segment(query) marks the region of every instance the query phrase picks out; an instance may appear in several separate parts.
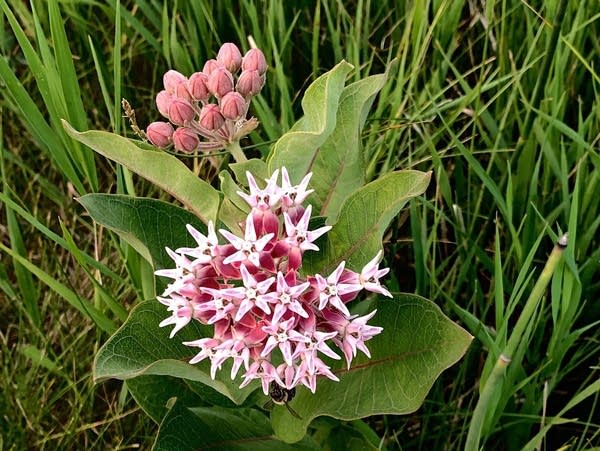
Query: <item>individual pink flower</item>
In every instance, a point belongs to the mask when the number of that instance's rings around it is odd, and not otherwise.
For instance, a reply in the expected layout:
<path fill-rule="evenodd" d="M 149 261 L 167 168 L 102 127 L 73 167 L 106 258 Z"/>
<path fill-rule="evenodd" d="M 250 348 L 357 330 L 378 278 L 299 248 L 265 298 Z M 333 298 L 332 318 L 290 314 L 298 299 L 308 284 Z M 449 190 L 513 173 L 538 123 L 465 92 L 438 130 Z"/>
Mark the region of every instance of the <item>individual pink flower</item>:
<path fill-rule="evenodd" d="M 312 205 L 309 205 L 302 216 L 295 225 L 287 213 L 283 213 L 287 238 L 284 240 L 289 247 L 289 262 L 290 268 L 295 269 L 299 268 L 301 261 L 302 253 L 308 250 L 319 250 L 319 248 L 312 242 L 331 229 L 331 226 L 324 226 L 312 231 L 308 231 L 309 222 L 312 210 Z"/>
<path fill-rule="evenodd" d="M 191 129 L 186 127 L 178 127 L 174 132 L 172 138 L 173 143 L 176 150 L 188 153 L 190 153 L 198 149 L 199 143 L 199 139 L 197 133 Z"/>
<path fill-rule="evenodd" d="M 237 308 L 232 298 L 224 295 L 219 289 L 208 287 L 202 287 L 201 291 L 210 295 L 210 299 L 200 303 L 196 308 L 199 317 L 205 319 L 206 324 L 213 324 L 219 321 L 231 319 Z"/>
<path fill-rule="evenodd" d="M 328 304 L 349 317 L 350 313 L 340 296 L 354 291 L 352 286 L 340 284 L 340 279 L 344 270 L 345 264 L 343 260 L 334 271 L 334 272 L 325 279 L 324 277 L 319 274 L 315 275 L 319 292 L 319 304 L 318 309 L 323 310 Z"/>
<path fill-rule="evenodd" d="M 187 78 L 180 73 L 174 70 L 168 70 L 163 76 L 163 84 L 166 91 L 170 93 L 175 94 L 177 89 L 179 85 L 187 83 Z"/>
<path fill-rule="evenodd" d="M 287 171 L 285 167 L 281 168 L 282 179 L 281 194 L 282 204 L 286 209 L 295 206 L 301 206 L 306 199 L 315 190 L 311 189 L 307 190 L 308 184 L 312 176 L 312 172 L 307 173 L 298 185 L 292 185 Z"/>
<path fill-rule="evenodd" d="M 168 111 L 168 116 L 170 120 L 173 124 L 180 125 L 184 125 L 188 121 L 193 120 L 196 113 L 194 108 L 189 101 L 179 98 L 174 98 L 171 102 Z"/>
<path fill-rule="evenodd" d="M 234 82 L 232 74 L 225 67 L 220 67 L 215 69 L 208 75 L 208 79 L 206 85 L 210 93 L 219 99 L 223 97 L 228 93 L 233 91 L 234 86 Z"/>
<path fill-rule="evenodd" d="M 202 72 L 197 72 L 192 74 L 187 82 L 186 86 L 189 93 L 192 99 L 198 101 L 206 102 L 210 96 L 207 86 L 208 76 Z"/>
<path fill-rule="evenodd" d="M 352 359 L 357 355 L 357 350 L 361 350 L 367 357 L 371 357 L 370 352 L 364 343 L 366 341 L 378 334 L 383 330 L 381 327 L 367 325 L 366 322 L 376 314 L 376 309 L 370 313 L 362 317 L 354 316 L 350 317 L 340 337 L 335 339 L 345 356 L 347 363 L 347 367 L 349 370 Z"/>
<path fill-rule="evenodd" d="M 168 311 L 172 312 L 173 315 L 164 320 L 159 325 L 159 327 L 164 327 L 170 325 L 175 325 L 170 334 L 171 339 L 174 335 L 186 325 L 190 322 L 194 313 L 194 309 L 190 300 L 183 296 L 172 293 L 169 297 L 156 297 L 160 302 L 168 307 Z"/>
<path fill-rule="evenodd" d="M 241 66 L 243 70 L 255 70 L 261 75 L 265 73 L 267 66 L 265 57 L 263 53 L 260 49 L 254 48 L 251 49 L 244 55 Z"/>
<path fill-rule="evenodd" d="M 242 56 L 240 51 L 238 47 L 233 43 L 227 42 L 222 45 L 219 50 L 217 56 L 217 61 L 221 64 L 228 70 L 232 73 L 235 73 L 241 67 L 242 61 Z"/>
<path fill-rule="evenodd" d="M 262 210 L 272 210 L 279 201 L 281 196 L 279 188 L 277 186 L 277 181 L 279 170 L 275 170 L 271 177 L 265 181 L 267 182 L 265 189 L 260 189 L 256 181 L 250 172 L 246 171 L 246 174 L 249 186 L 250 193 L 248 194 L 241 191 L 237 191 L 237 194 L 241 197 L 248 203 L 250 207 Z"/>
<path fill-rule="evenodd" d="M 274 235 L 271 233 L 265 235 L 260 238 L 257 238 L 252 217 L 249 215 L 246 221 L 245 234 L 244 240 L 226 230 L 220 228 L 219 232 L 238 250 L 224 260 L 225 264 L 236 262 L 243 262 L 247 261 L 256 267 L 260 267 L 260 255 L 264 248 Z"/>
<path fill-rule="evenodd" d="M 235 121 L 238 120 L 246 115 L 248 104 L 244 98 L 237 92 L 227 92 L 221 99 L 220 104 L 220 109 L 223 116 L 227 119 Z"/>
<path fill-rule="evenodd" d="M 382 294 L 388 297 L 393 297 L 387 289 L 381 285 L 379 279 L 384 276 L 389 272 L 389 268 L 378 269 L 380 258 L 381 260 L 382 251 L 380 250 L 373 259 L 364 266 L 360 274 L 354 274 L 345 282 L 345 290 L 348 292 L 359 291 L 363 288 L 370 291 Z"/>
<path fill-rule="evenodd" d="M 284 385 L 279 376 L 276 369 L 268 359 L 260 359 L 253 362 L 243 376 L 244 379 L 240 386 L 242 388 L 249 384 L 253 379 L 260 379 L 262 384 L 263 393 L 268 396 L 269 392 L 270 382 L 275 381 L 282 386 Z"/>
<path fill-rule="evenodd" d="M 271 310 L 267 301 L 268 298 L 264 295 L 274 282 L 275 278 L 271 277 L 265 280 L 259 282 L 249 273 L 244 264 L 240 264 L 240 270 L 243 281 L 243 287 L 224 288 L 220 291 L 222 295 L 235 299 L 239 302 L 238 310 L 234 318 L 235 321 L 240 321 L 244 315 L 256 307 L 261 309 L 265 314 L 270 314 Z"/>
<path fill-rule="evenodd" d="M 154 122 L 149 124 L 146 130 L 146 134 L 149 141 L 153 144 L 158 147 L 165 148 L 172 144 L 172 137 L 174 132 L 173 128 L 171 124 L 166 122 Z"/>
<path fill-rule="evenodd" d="M 194 277 L 193 272 L 195 267 L 195 263 L 186 257 L 177 253 L 166 247 L 165 249 L 168 255 L 174 260 L 176 267 L 168 269 L 162 269 L 155 271 L 156 275 L 170 278 L 175 279 L 181 279 L 190 280 Z"/>
<path fill-rule="evenodd" d="M 158 93 L 156 97 L 156 105 L 158 110 L 163 117 L 169 118 L 169 109 L 172 102 L 174 98 L 175 98 L 173 94 L 163 90 Z"/>
<path fill-rule="evenodd" d="M 293 358 L 299 358 L 307 364 L 307 369 L 313 371 L 318 364 L 317 360 L 318 356 L 318 351 L 334 359 L 339 360 L 341 357 L 337 354 L 327 345 L 326 341 L 332 339 L 339 334 L 336 332 L 322 332 L 314 329 L 311 333 L 306 332 L 307 340 L 298 342 L 294 353 Z"/>
<path fill-rule="evenodd" d="M 339 378 L 333 374 L 328 366 L 320 359 L 317 356 L 314 360 L 314 366 L 310 369 L 308 362 L 302 361 L 298 367 L 295 380 L 294 385 L 298 385 L 300 383 L 305 386 L 314 394 L 316 391 L 317 376 L 322 375 L 334 381 L 339 381 Z"/>
<path fill-rule="evenodd" d="M 210 220 L 207 227 L 207 234 L 206 236 L 189 224 L 186 227 L 191 236 L 192 236 L 198 245 L 196 248 L 183 247 L 176 250 L 177 253 L 183 254 L 196 259 L 196 261 L 202 264 L 208 264 L 216 255 L 216 248 L 218 245 L 218 238 L 215 232 L 214 223 Z"/>
<path fill-rule="evenodd" d="M 273 321 L 268 325 L 263 327 L 262 330 L 268 334 L 269 334 L 263 350 L 261 353 L 261 357 L 265 357 L 270 354 L 275 347 L 278 347 L 282 355 L 285 362 L 289 365 L 293 365 L 292 350 L 292 344 L 300 341 L 304 341 L 305 337 L 300 333 L 294 329 L 294 324 L 297 318 L 291 317 L 284 321 Z"/>
<path fill-rule="evenodd" d="M 260 75 L 258 71 L 254 70 L 244 70 L 239 76 L 235 87 L 237 92 L 245 98 L 255 96 L 260 93 L 264 84 L 265 80 L 264 76 Z"/>
<path fill-rule="evenodd" d="M 199 122 L 201 126 L 210 131 L 217 130 L 222 127 L 225 122 L 225 119 L 222 115 L 219 108 L 217 104 L 206 104 L 201 108 Z"/>
<path fill-rule="evenodd" d="M 189 363 L 193 364 L 201 361 L 207 358 L 211 359 L 214 354 L 213 349 L 215 347 L 222 341 L 214 338 L 202 338 L 197 340 L 184 342 L 182 343 L 187 346 L 197 347 L 202 349 L 198 354 L 191 359 Z"/>
<path fill-rule="evenodd" d="M 310 286 L 310 282 L 306 282 L 298 284 L 288 284 L 284 276 L 281 272 L 278 272 L 277 277 L 276 291 L 272 293 L 269 298 L 270 302 L 274 303 L 274 311 L 272 321 L 277 322 L 289 311 L 299 315 L 300 317 L 308 318 L 308 314 L 300 301 L 301 294 Z"/>

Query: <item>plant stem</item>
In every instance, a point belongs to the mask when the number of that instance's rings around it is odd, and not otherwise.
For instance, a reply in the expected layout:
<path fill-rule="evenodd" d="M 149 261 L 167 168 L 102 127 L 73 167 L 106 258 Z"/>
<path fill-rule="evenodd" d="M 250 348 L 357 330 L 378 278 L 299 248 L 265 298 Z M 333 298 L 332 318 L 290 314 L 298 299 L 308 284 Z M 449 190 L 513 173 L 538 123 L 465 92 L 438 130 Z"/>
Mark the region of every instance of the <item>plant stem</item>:
<path fill-rule="evenodd" d="M 465 451 L 478 451 L 484 421 L 486 417 L 495 407 L 492 402 L 495 393 L 502 388 L 504 373 L 512 358 L 530 321 L 538 307 L 539 303 L 567 245 L 567 234 L 565 234 L 558 241 L 548 259 L 544 268 L 529 296 L 506 345 L 497 360 L 482 390 L 471 420 L 465 446 Z"/>
<path fill-rule="evenodd" d="M 230 153 L 233 157 L 235 161 L 235 162 L 240 163 L 247 161 L 247 160 L 239 144 L 239 141 L 235 141 L 231 143 L 226 147 L 226 151 Z"/>

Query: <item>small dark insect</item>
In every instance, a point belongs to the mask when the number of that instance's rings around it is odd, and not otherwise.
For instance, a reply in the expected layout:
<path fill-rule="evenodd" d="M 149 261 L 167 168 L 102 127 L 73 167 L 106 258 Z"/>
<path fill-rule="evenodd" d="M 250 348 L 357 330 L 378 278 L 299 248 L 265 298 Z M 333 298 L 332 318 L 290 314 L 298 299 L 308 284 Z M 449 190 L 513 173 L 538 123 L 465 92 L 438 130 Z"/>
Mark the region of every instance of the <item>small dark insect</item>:
<path fill-rule="evenodd" d="M 271 381 L 269 389 L 269 395 L 271 398 L 264 406 L 265 409 L 269 410 L 273 408 L 274 404 L 285 405 L 287 409 L 291 415 L 298 419 L 302 419 L 299 414 L 292 409 L 289 403 L 295 396 L 296 392 L 296 388 L 288 389 L 281 387 L 276 381 Z"/>

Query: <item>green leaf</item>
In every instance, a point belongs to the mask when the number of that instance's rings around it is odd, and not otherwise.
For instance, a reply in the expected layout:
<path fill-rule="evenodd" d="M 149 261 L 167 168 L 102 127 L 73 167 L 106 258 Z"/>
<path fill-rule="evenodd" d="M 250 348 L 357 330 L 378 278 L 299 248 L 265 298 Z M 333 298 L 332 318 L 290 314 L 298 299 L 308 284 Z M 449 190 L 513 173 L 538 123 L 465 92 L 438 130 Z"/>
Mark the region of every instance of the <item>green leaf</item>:
<path fill-rule="evenodd" d="M 132 197 L 124 195 L 100 194 L 89 194 L 79 198 L 79 202 L 83 205 L 95 221 L 114 231 L 142 255 L 148 262 L 152 264 L 155 270 L 174 267 L 174 262 L 166 252 L 165 247 L 175 248 L 198 245 L 187 231 L 186 224 L 190 224 L 203 233 L 207 233 L 206 226 L 192 213 L 174 205 L 154 199 Z M 157 290 L 164 288 L 164 281 L 157 279 Z"/>
<path fill-rule="evenodd" d="M 390 222 L 404 206 L 408 200 L 424 192 L 429 183 L 431 174 L 412 170 L 406 170 L 389 173 L 354 192 L 342 205 L 338 219 L 333 227 L 318 244 L 321 252 L 305 253 L 304 268 L 307 272 L 329 274 L 342 260 L 346 261 L 348 267 L 354 270 L 358 270 L 374 257 L 381 248 L 382 237 Z"/>
<path fill-rule="evenodd" d="M 315 450 L 319 449 L 316 443 L 308 438 L 293 446 L 286 444 L 275 438 L 267 417 L 263 413 L 253 409 L 229 409 L 217 407 L 187 408 L 178 401 L 173 400 L 173 406 L 161 424 L 153 450 L 157 451 L 215 449 L 227 451 L 232 450 L 248 450 L 265 451 L 272 450 L 276 451 L 297 450 Z"/>
<path fill-rule="evenodd" d="M 343 60 L 331 70 L 318 78 L 308 87 L 302 101 L 304 116 L 285 134 L 276 142 L 268 159 L 269 173 L 280 167 L 285 166 L 289 173 L 292 181 L 299 180 L 309 171 L 313 160 L 323 144 L 336 127 L 336 119 L 340 96 L 343 90 L 346 76 L 353 67 Z"/>
<path fill-rule="evenodd" d="M 209 220 L 216 221 L 220 200 L 219 192 L 195 175 L 177 158 L 164 152 L 142 149 L 129 140 L 113 133 L 98 131 L 77 132 L 68 122 L 63 121 L 63 126 L 70 136 L 104 156 L 119 163 L 163 189 L 181 202 L 198 216 L 206 224 Z"/>
<path fill-rule="evenodd" d="M 383 86 L 387 77 L 384 73 L 372 76 L 351 84 L 344 89 L 341 95 L 337 115 L 337 123 L 335 129 L 325 142 L 318 150 L 311 163 L 309 170 L 313 172 L 311 180 L 311 187 L 316 190 L 309 199 L 320 216 L 327 216 L 333 223 L 343 202 L 351 193 L 365 184 L 364 163 L 362 159 L 360 135 L 368 112 L 377 94 Z"/>
<path fill-rule="evenodd" d="M 266 179 L 270 177 L 266 163 L 260 159 L 254 158 L 248 160 L 244 162 L 230 164 L 229 167 L 234 173 L 237 180 L 242 186 L 247 186 L 247 182 L 246 171 L 248 171 L 258 180 L 262 179 Z"/>
<path fill-rule="evenodd" d="M 176 397 L 184 406 L 196 406 L 204 404 L 202 398 L 195 394 L 188 385 L 186 380 L 179 378 L 167 376 L 148 375 L 137 377 L 126 381 L 127 387 L 132 396 L 148 416 L 149 415 L 158 425 L 168 412 L 167 403 L 171 398 Z"/>
<path fill-rule="evenodd" d="M 419 408 L 432 385 L 442 371 L 457 362 L 465 352 L 472 338 L 465 330 L 448 319 L 434 303 L 416 295 L 403 294 L 392 300 L 382 299 L 377 302 L 377 313 L 368 323 L 383 327 L 383 332 L 366 343 L 372 355 L 371 360 L 361 353 L 353 362 L 351 369 L 347 370 L 344 362 L 336 363 L 338 370 L 333 372 L 340 378 L 340 382 L 323 379 L 318 381 L 317 390 L 314 396 L 308 389 L 299 389 L 296 396 L 290 405 L 302 419 L 294 418 L 284 407 L 276 406 L 272 413 L 272 424 L 277 436 L 287 442 L 295 442 L 303 437 L 311 420 L 319 416 L 325 415 L 344 420 L 351 420 L 378 414 L 407 414 Z"/>
<path fill-rule="evenodd" d="M 212 327 L 201 326 L 195 320 L 184 328 L 172 339 L 168 338 L 172 327 L 159 327 L 159 323 L 170 315 L 166 308 L 155 299 L 141 303 L 133 309 L 128 319 L 123 325 L 102 347 L 98 352 L 94 364 L 94 381 L 100 381 L 107 378 L 128 379 L 143 375 L 165 375 L 187 379 L 205 384 L 227 397 L 237 404 L 241 404 L 248 395 L 256 388 L 258 384 L 251 384 L 242 389 L 238 388 L 240 380 L 232 381 L 226 364 L 217 374 L 216 381 L 210 378 L 210 363 L 205 360 L 193 366 L 187 363 L 199 350 L 180 343 L 212 336 Z"/>
<path fill-rule="evenodd" d="M 238 233 L 242 232 L 239 224 L 243 224 L 247 216 L 251 209 L 247 202 L 243 198 L 236 193 L 239 191 L 244 191 L 233 179 L 230 173 L 224 170 L 219 174 L 220 184 L 220 188 L 224 195 L 219 212 L 219 218 L 227 227 L 233 233 Z"/>

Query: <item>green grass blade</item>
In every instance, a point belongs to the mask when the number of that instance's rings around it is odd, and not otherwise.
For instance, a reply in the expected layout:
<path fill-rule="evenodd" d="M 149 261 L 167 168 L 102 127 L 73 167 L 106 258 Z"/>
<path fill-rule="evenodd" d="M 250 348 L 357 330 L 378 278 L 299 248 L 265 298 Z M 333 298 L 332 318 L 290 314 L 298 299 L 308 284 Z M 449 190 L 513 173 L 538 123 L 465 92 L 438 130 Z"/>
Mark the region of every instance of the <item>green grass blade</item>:
<path fill-rule="evenodd" d="M 115 323 L 103 313 L 88 303 L 84 301 L 74 292 L 55 278 L 9 248 L 0 243 L 0 249 L 9 255 L 50 288 L 69 303 L 73 307 L 96 324 L 103 332 L 112 333 L 117 329 Z"/>

